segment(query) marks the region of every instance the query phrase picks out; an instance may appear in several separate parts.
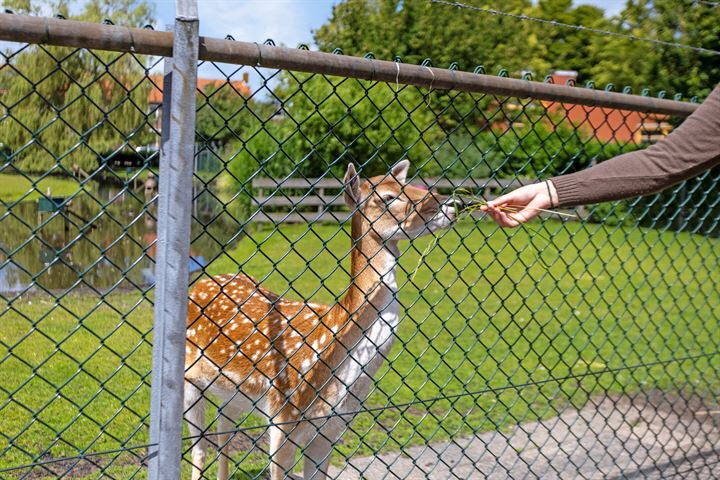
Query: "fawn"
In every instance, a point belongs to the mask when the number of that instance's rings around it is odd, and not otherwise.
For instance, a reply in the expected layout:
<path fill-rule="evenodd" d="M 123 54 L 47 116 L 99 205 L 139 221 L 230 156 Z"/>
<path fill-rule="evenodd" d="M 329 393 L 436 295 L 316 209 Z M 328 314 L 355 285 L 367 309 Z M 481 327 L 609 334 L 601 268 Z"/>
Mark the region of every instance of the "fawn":
<path fill-rule="evenodd" d="M 225 480 L 228 474 L 228 458 L 225 452 L 231 428 L 241 412 L 254 410 L 270 420 L 270 471 L 272 480 L 290 477 L 298 447 L 303 446 L 305 480 L 325 478 L 332 448 L 370 390 L 372 378 L 391 349 L 400 317 L 397 295 L 396 271 L 399 253 L 398 241 L 414 239 L 451 225 L 457 215 L 455 204 L 451 199 L 405 184 L 409 163 L 406 159 L 395 165 L 388 175 L 361 181 L 353 164 L 349 164 L 344 180 L 344 198 L 352 212 L 351 280 L 343 298 L 333 306 L 283 298 L 265 289 L 253 279 L 243 274 L 220 275 L 200 281 L 190 293 L 186 350 L 185 399 L 186 416 L 191 434 L 196 439 L 192 453 L 194 480 L 202 475 L 207 447 L 204 413 L 205 393 L 210 392 L 221 400 L 218 438 L 216 443 L 219 447 L 218 479 Z"/>

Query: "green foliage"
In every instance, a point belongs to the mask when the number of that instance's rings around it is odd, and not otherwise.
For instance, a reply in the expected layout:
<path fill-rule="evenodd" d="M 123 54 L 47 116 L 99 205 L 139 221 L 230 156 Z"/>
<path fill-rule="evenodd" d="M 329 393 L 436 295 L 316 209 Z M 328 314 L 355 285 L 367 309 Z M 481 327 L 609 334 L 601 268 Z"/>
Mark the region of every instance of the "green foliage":
<path fill-rule="evenodd" d="M 330 172 L 341 178 L 347 163 L 351 161 L 361 166 L 366 175 L 385 173 L 388 166 L 407 156 L 425 159 L 431 153 L 427 145 L 442 137 L 442 130 L 435 120 L 435 116 L 418 89 L 405 88 L 396 92 L 392 85 L 317 76 L 284 73 L 282 83 L 275 89 L 275 97 L 285 99 L 277 104 L 252 103 L 252 114 L 242 108 L 238 112 L 236 121 L 243 124 L 243 128 L 234 132 L 228 148 L 236 152 L 231 161 L 230 172 L 238 168 L 259 170 L 261 175 L 280 178 L 292 173 L 309 177 L 320 177 Z M 217 108 L 227 108 L 218 103 Z"/>
<path fill-rule="evenodd" d="M 460 178 L 515 177 L 542 177 L 579 170 L 637 146 L 598 141 L 590 127 L 576 127 L 560 115 L 537 101 L 521 105 L 497 102 L 490 97 L 444 92 L 428 95 L 413 87 L 395 89 L 394 85 L 284 73 L 282 83 L 273 91 L 278 103 L 271 104 L 236 98 L 234 102 L 212 101 L 212 109 L 204 104 L 199 111 L 208 110 L 207 121 L 200 121 L 201 136 L 206 141 L 225 141 L 229 181 L 237 188 L 249 188 L 244 182 L 252 172 L 278 179 L 291 175 L 318 177 L 330 174 L 341 179 L 346 164 L 351 161 L 361 166 L 365 175 L 383 174 L 389 165 L 407 156 L 423 176 Z"/>
<path fill-rule="evenodd" d="M 334 78 L 288 76 L 278 92 L 283 98 L 300 89 L 285 106 L 285 119 L 280 123 L 286 130 L 284 147 L 293 163 L 298 165 L 305 176 L 320 176 L 329 168 L 339 175 L 343 174 L 345 163 L 352 161 L 360 165 L 368 176 L 385 173 L 388 165 L 393 164 L 404 157 L 426 157 L 429 153 L 427 147 L 421 143 L 418 132 L 423 131 L 423 141 L 431 141 L 439 136 L 439 129 L 434 121 L 435 117 L 419 91 L 413 88 L 398 90 L 392 85 Z"/>
<path fill-rule="evenodd" d="M 599 141 L 588 127 L 576 127 L 568 121 L 536 104 L 530 104 L 514 113 L 509 109 L 510 122 L 500 121 L 505 117 L 498 115 L 483 123 L 469 122 L 458 127 L 440 141 L 431 160 L 423 163 L 421 167 L 424 175 L 457 178 L 486 178 L 490 177 L 509 178 L 520 176 L 537 178 L 576 171 L 624 152 L 636 149 L 638 145 Z"/>
<path fill-rule="evenodd" d="M 7 117 L 0 125 L 0 140 L 11 151 L 10 158 L 16 168 L 28 172 L 42 172 L 55 169 L 60 165 L 67 169 L 75 164 L 88 171 L 96 170 L 101 159 L 121 150 L 146 145 L 151 137 L 151 129 L 145 122 L 149 84 L 144 79 L 146 67 L 131 55 L 97 51 L 92 52 L 68 48 L 30 46 L 9 60 L 15 69 L 6 71 L 2 79 L 8 89 L 2 98 L 2 108 Z M 97 22 L 107 18 L 125 25 L 141 26 L 151 21 L 151 5 L 144 1 L 118 0 L 93 0 L 86 3 L 81 13 L 74 19 Z M 67 14 L 67 2 L 51 3 L 54 10 Z M 18 2 L 29 11 L 35 11 L 40 5 L 34 2 Z"/>
<path fill-rule="evenodd" d="M 590 48 L 589 55 L 596 60 L 588 73 L 600 83 L 614 82 L 618 85 L 630 85 L 638 92 L 645 87 L 651 87 L 653 91 L 665 90 L 671 93 L 677 92 L 697 95 L 701 98 L 707 95 L 720 80 L 720 63 L 717 56 L 686 49 L 661 47 L 617 37 L 596 37 Z M 720 9 L 698 2 L 682 2 L 674 0 L 630 0 L 618 18 L 612 20 L 614 31 L 720 51 Z"/>
<path fill-rule="evenodd" d="M 346 54 L 361 55 L 371 51 L 379 58 L 389 59 L 398 54 L 407 63 L 418 63 L 429 56 L 437 66 L 445 66 L 456 60 L 461 69 L 471 69 L 480 64 L 497 68 L 504 67 L 512 70 L 523 69 L 540 57 L 540 42 L 528 41 L 527 37 L 513 30 L 516 26 L 506 18 L 480 14 L 473 11 L 438 5 L 422 0 L 346 0 L 335 5 L 330 20 L 315 32 L 315 40 L 321 49 L 331 50 L 339 46 Z M 527 13 L 532 7 L 530 0 L 511 0 L 502 2 L 503 10 L 518 13 Z"/>
<path fill-rule="evenodd" d="M 592 206 L 588 220 L 594 223 L 601 223 L 608 226 L 631 226 L 636 222 L 636 218 L 633 212 L 630 202 L 623 201 L 617 202 L 605 202 Z"/>
<path fill-rule="evenodd" d="M 654 91 L 664 90 L 705 96 L 720 80 L 720 63 L 715 56 L 677 48 L 654 46 L 648 43 L 510 18 L 419 0 L 343 0 L 334 7 L 331 19 L 315 32 L 315 40 L 321 49 L 330 50 L 339 46 L 346 54 L 360 55 L 372 51 L 378 58 L 390 59 L 399 54 L 408 63 L 418 63 L 429 56 L 440 67 L 457 61 L 461 69 L 471 70 L 478 64 L 483 64 L 488 72 L 497 72 L 501 67 L 516 74 L 531 70 L 539 79 L 557 69 L 572 69 L 578 71 L 578 82 L 594 80 L 601 84 L 629 85 L 636 90 L 649 86 Z M 697 2 L 681 2 L 674 0 L 630 0 L 617 18 L 608 18 L 600 8 L 586 5 L 573 6 L 571 0 L 542 0 L 535 3 L 528 0 L 496 1 L 484 2 L 480 5 L 504 11 L 627 34 L 720 50 L 720 9 Z"/>
<path fill-rule="evenodd" d="M 687 231 L 716 237 L 720 236 L 720 232 L 717 227 L 720 220 L 720 190 L 716 187 L 720 181 L 720 167 L 715 167 L 699 176 L 684 182 L 653 196 L 639 198 L 632 203 L 632 211 L 636 215 L 638 223 L 644 226 L 652 226 L 656 228 L 678 231 Z"/>

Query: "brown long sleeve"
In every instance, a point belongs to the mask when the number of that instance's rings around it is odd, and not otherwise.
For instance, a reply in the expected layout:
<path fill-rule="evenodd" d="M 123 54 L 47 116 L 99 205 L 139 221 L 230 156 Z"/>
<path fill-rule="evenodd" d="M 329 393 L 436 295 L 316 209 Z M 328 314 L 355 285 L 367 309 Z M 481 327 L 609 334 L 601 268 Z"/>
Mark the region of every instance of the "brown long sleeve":
<path fill-rule="evenodd" d="M 668 137 L 644 150 L 632 152 L 615 157 L 583 171 L 556 177 L 551 179 L 557 191 L 560 206 L 571 206 L 616 200 L 654 193 L 695 175 L 720 163 L 720 85 L 718 85 L 701 105 L 674 131 Z"/>

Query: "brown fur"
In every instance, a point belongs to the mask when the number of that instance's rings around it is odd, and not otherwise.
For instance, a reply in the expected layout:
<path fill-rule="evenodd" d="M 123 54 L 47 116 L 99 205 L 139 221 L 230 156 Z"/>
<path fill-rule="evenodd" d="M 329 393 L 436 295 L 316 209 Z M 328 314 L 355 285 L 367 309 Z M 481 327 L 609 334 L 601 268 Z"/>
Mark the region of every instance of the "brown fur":
<path fill-rule="evenodd" d="M 408 186 L 388 175 L 349 185 L 349 205 L 358 207 L 352 218 L 351 282 L 342 300 L 331 306 L 304 301 L 288 300 L 267 290 L 251 277 L 241 274 L 218 275 L 198 282 L 192 290 L 188 307 L 188 331 L 186 353 L 186 381 L 197 386 L 215 384 L 223 389 L 236 390 L 251 399 L 264 398 L 266 409 L 263 413 L 277 423 L 297 421 L 312 409 L 312 416 L 331 414 L 332 399 L 338 395 L 336 383 L 330 381 L 333 374 L 372 323 L 391 295 L 383 285 L 382 275 L 387 269 L 385 253 L 389 247 L 397 250 L 395 238 L 388 238 L 389 233 L 402 226 L 401 232 L 423 232 L 428 221 L 436 216 L 444 199 L 423 190 Z M 396 196 L 399 200 L 389 205 L 383 197 Z M 272 469 L 274 479 L 285 474 Z"/>

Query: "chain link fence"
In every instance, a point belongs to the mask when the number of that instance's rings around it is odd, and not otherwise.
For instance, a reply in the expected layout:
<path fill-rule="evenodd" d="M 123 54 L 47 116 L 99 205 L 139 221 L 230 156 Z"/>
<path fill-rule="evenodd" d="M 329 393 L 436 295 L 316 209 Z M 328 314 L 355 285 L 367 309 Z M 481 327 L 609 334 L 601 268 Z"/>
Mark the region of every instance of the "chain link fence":
<path fill-rule="evenodd" d="M 501 230 L 478 213 L 460 213 L 468 197 L 488 199 L 527 182 L 581 169 L 660 139 L 684 118 L 659 101 L 657 111 L 553 100 L 538 90 L 537 98 L 442 87 L 442 79 L 461 72 L 432 68 L 429 62 L 414 71 L 431 75 L 426 87 L 412 86 L 399 62 L 395 81 L 276 68 L 266 56 L 239 66 L 200 60 L 192 193 L 188 304 L 182 478 L 286 478 L 356 478 L 681 477 L 718 475 L 719 348 L 718 223 L 720 216 L 717 169 L 656 196 L 580 209 L 575 220 L 551 215 L 517 230 Z M 3 43 L 0 75 L 2 212 L 0 216 L 0 473 L 6 478 L 144 478 L 152 445 L 149 433 L 158 189 L 168 177 L 158 166 L 161 145 L 164 83 L 161 57 L 145 56 L 137 33 L 134 54 L 46 44 Z M 264 53 L 286 50 L 273 46 L 224 41 Z M 366 57 L 368 64 L 382 77 L 380 63 Z M 566 77 L 554 76 L 545 83 L 566 83 Z"/>

